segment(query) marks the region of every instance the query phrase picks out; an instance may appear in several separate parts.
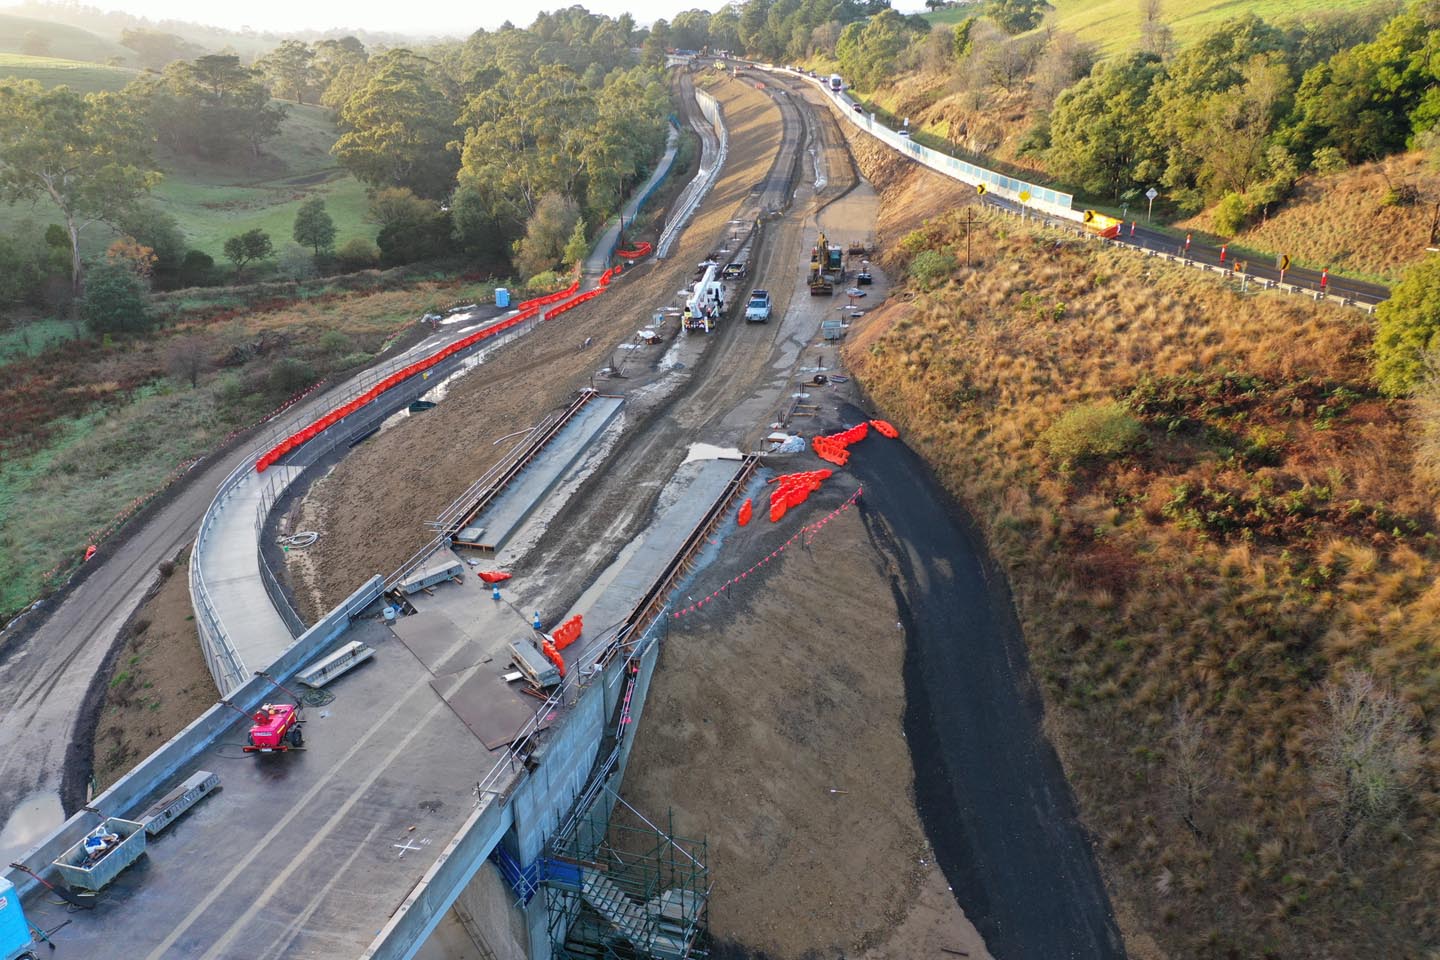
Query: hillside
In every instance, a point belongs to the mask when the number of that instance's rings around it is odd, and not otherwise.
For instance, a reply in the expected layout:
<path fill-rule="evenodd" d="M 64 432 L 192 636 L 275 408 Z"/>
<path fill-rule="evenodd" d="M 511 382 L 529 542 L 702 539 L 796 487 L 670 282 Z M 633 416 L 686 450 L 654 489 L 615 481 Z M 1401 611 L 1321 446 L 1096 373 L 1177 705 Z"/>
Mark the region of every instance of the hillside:
<path fill-rule="evenodd" d="M 844 358 L 878 414 L 894 421 L 968 510 L 1009 578 L 1054 738 L 1097 846 L 1131 955 L 1137 958 L 1369 956 L 1420 957 L 1440 933 L 1440 907 L 1423 892 L 1440 882 L 1440 772 L 1434 760 L 1435 717 L 1440 710 L 1434 490 L 1413 463 L 1414 412 L 1378 396 L 1369 366 L 1370 322 L 1362 313 L 1267 294 L 1242 296 L 1222 282 L 1081 241 L 1061 241 L 983 211 L 973 239 L 976 268 L 965 269 L 966 229 L 958 208 L 974 201 L 935 176 L 858 142 L 862 169 L 885 193 L 879 240 L 888 270 L 923 278 L 850 331 Z M 1346 745 L 1364 735 L 1378 754 L 1365 797 L 1349 788 Z M 1355 726 L 1377 711 L 1392 711 L 1385 729 Z"/>
<path fill-rule="evenodd" d="M 290 242 L 295 214 L 300 204 L 314 197 L 322 197 L 337 228 L 336 247 L 357 236 L 374 239 L 377 227 L 366 221 L 368 202 L 364 186 L 337 165 L 329 150 L 336 137 L 331 111 L 320 106 L 286 104 L 287 114 L 278 137 L 266 144 L 267 157 L 258 165 L 218 165 L 170 155 L 158 158 L 166 177 L 152 193 L 159 206 L 177 219 L 190 244 L 222 262 L 222 247 L 226 238 L 258 227 L 270 234 L 279 250 Z"/>
<path fill-rule="evenodd" d="M 1440 166 L 1420 150 L 1332 174 L 1308 176 L 1297 185 L 1296 194 L 1264 222 L 1244 230 L 1232 239 L 1233 244 L 1273 256 L 1286 252 L 1298 262 L 1329 266 L 1332 271 L 1390 281 L 1396 280 L 1416 260 L 1424 258 L 1440 195 Z M 1207 211 L 1177 225 L 1183 229 L 1212 231 L 1212 214 Z M 1418 200 L 1401 203 L 1410 187 L 1417 192 Z"/>
<path fill-rule="evenodd" d="M 1345 10 L 1357 10 L 1374 5 L 1372 0 L 1252 0 L 1242 3 L 1231 0 L 1164 0 L 1161 18 L 1170 26 L 1179 47 L 1188 44 L 1222 21 L 1239 15 L 1252 13 L 1267 21 L 1278 23 L 1301 18 L 1309 14 Z M 1104 54 L 1115 55 L 1136 48 L 1140 41 L 1141 4 L 1135 0 L 1051 0 L 1055 12 L 1046 20 L 1046 27 L 1074 33 L 1098 45 Z M 962 6 L 924 14 L 934 24 L 955 24 L 975 13 L 976 8 Z"/>
<path fill-rule="evenodd" d="M 76 60 L 30 56 L 12 53 L 0 53 L 0 79 L 12 77 L 24 80 L 36 80 L 46 87 L 65 86 L 84 92 L 114 91 L 122 88 L 138 74 L 132 69 Z"/>
<path fill-rule="evenodd" d="M 48 20 L 0 12 L 0 53 L 21 54 L 105 64 L 113 59 L 122 64 L 133 63 L 134 52 L 123 46 L 116 40 L 103 37 L 82 28 Z"/>
<path fill-rule="evenodd" d="M 336 247 L 357 236 L 373 240 L 378 227 L 367 221 L 368 199 L 364 186 L 337 165 L 329 150 L 336 137 L 331 111 L 319 106 L 286 104 L 287 114 L 278 137 L 266 144 L 266 156 L 256 163 L 216 164 L 164 153 L 155 158 L 165 177 L 152 193 L 153 202 L 177 220 L 189 246 L 205 251 L 223 265 L 223 242 L 229 237 L 258 227 L 270 234 L 278 251 L 291 242 L 294 217 L 301 203 L 314 197 L 322 197 L 337 228 Z M 49 202 L 0 206 L 0 231 L 10 232 L 26 221 L 41 228 L 59 217 Z M 109 229 L 96 225 L 84 234 L 82 246 L 87 255 L 99 254 L 114 238 Z"/>

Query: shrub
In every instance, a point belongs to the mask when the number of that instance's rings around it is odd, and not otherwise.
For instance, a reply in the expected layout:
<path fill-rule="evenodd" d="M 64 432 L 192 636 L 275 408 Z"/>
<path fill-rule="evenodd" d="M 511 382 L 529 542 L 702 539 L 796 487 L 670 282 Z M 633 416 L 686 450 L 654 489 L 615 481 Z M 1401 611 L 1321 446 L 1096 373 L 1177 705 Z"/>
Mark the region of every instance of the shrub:
<path fill-rule="evenodd" d="M 909 267 L 909 275 L 922 289 L 929 290 L 947 280 L 958 264 L 955 256 L 947 251 L 937 250 L 925 250 L 916 254 Z"/>
<path fill-rule="evenodd" d="M 272 391 L 278 394 L 289 395 L 299 392 L 314 383 L 317 377 L 314 367 L 306 361 L 290 357 L 284 357 L 277 361 L 270 370 L 269 381 Z"/>
<path fill-rule="evenodd" d="M 1374 350 L 1376 378 L 1382 391 L 1391 396 L 1406 395 L 1418 384 L 1423 373 L 1425 354 L 1440 344 L 1437 340 L 1440 329 L 1440 258 L 1431 256 L 1412 267 L 1392 290 L 1392 296 L 1377 308 L 1377 326 Z"/>
<path fill-rule="evenodd" d="M 1341 172 L 1347 169 L 1348 165 L 1343 156 L 1338 149 L 1332 146 L 1318 148 L 1313 155 L 1311 166 L 1319 174 L 1333 174 Z"/>
<path fill-rule="evenodd" d="M 121 263 L 106 262 L 93 267 L 87 277 L 81 315 L 92 331 L 99 333 L 124 332 L 137 332 L 148 328 L 152 319 L 148 309 L 145 282 Z"/>
<path fill-rule="evenodd" d="M 328 330 L 318 339 L 317 348 L 324 354 L 334 356 L 340 356 L 353 350 L 354 344 L 350 337 L 341 331 L 337 330 Z"/>
<path fill-rule="evenodd" d="M 348 271 L 362 270 L 372 268 L 377 264 L 380 256 L 378 248 L 370 240 L 360 237 L 354 237 L 342 245 L 335 254 L 342 268 Z"/>
<path fill-rule="evenodd" d="M 1142 436 L 1141 424 L 1126 407 L 1115 401 L 1101 401 L 1072 407 L 1041 434 L 1040 441 L 1053 458 L 1062 461 L 1074 462 L 1087 459 L 1101 459 L 1119 455 L 1134 446 Z"/>
<path fill-rule="evenodd" d="M 189 286 L 198 286 L 210 283 L 213 278 L 214 259 L 208 254 L 200 250 L 193 249 L 186 252 L 180 267 L 180 276 L 182 284 Z"/>
<path fill-rule="evenodd" d="M 1216 206 L 1213 219 L 1215 230 L 1223 236 L 1232 237 L 1245 227 L 1253 211 L 1249 202 L 1243 194 L 1231 192 L 1226 194 Z"/>

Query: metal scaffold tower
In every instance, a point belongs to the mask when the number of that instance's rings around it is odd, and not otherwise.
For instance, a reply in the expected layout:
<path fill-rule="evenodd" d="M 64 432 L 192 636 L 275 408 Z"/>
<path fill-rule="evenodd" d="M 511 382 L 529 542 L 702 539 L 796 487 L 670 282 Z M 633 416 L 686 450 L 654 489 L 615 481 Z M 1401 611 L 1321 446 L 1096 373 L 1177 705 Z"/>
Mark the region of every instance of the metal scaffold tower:
<path fill-rule="evenodd" d="M 574 819 L 569 830 L 551 840 L 547 856 L 547 878 L 544 889 L 554 958 L 582 958 L 679 960 L 706 957 L 706 913 L 710 884 L 706 862 L 706 842 L 677 838 L 671 830 L 658 827 L 625 805 L 642 826 L 632 826 L 593 816 Z M 608 805 L 597 804 L 597 812 Z"/>

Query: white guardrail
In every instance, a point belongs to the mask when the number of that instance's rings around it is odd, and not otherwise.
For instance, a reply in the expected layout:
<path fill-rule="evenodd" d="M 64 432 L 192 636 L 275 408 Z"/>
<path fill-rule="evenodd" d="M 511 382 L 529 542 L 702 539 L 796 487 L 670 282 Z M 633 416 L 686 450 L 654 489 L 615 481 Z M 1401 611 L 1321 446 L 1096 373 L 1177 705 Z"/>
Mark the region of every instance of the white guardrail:
<path fill-rule="evenodd" d="M 831 99 L 846 121 L 927 167 L 937 172 L 972 186 L 985 185 L 987 192 L 1040 212 L 1077 221 L 1080 215 L 1073 210 L 1073 195 L 1052 188 L 1013 177 L 926 147 L 878 122 L 874 114 L 856 110 L 856 102 L 842 92 L 833 91 L 825 80 L 766 64 L 755 64 L 760 69 L 806 80 L 816 86 Z M 1021 193 L 1026 193 L 1029 199 L 1021 200 Z"/>
<path fill-rule="evenodd" d="M 671 249 L 701 201 L 718 179 L 728 154 L 728 132 L 719 103 L 710 95 L 697 89 L 694 95 L 702 113 L 718 135 L 718 147 L 710 165 L 706 168 L 702 150 L 701 169 L 697 175 L 686 187 L 677 201 L 675 210 L 657 241 L 655 255 L 657 259 L 664 259 L 669 256 Z"/>

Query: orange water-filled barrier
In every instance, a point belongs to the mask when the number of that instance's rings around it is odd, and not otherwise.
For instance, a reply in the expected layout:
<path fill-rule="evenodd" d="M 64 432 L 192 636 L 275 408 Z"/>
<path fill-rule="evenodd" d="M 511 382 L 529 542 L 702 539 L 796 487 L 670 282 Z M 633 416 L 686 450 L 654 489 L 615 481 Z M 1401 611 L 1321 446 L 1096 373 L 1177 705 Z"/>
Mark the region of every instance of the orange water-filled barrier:
<path fill-rule="evenodd" d="M 887 421 L 878 419 L 873 419 L 868 422 L 880 433 L 887 438 L 893 439 L 898 438 L 898 430 Z"/>
<path fill-rule="evenodd" d="M 477 573 L 477 577 L 484 582 L 488 584 L 492 584 L 505 581 L 511 578 L 511 573 L 500 571 L 482 571 Z"/>
<path fill-rule="evenodd" d="M 753 510 L 752 505 L 752 500 L 748 498 L 742 503 L 737 515 L 737 524 L 742 527 L 747 525 L 751 518 Z"/>
<path fill-rule="evenodd" d="M 554 645 L 557 651 L 563 650 L 580 638 L 583 628 L 583 622 L 582 615 L 576 614 L 553 632 Z"/>

